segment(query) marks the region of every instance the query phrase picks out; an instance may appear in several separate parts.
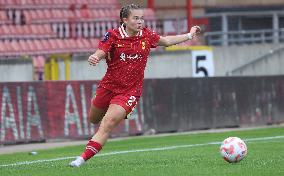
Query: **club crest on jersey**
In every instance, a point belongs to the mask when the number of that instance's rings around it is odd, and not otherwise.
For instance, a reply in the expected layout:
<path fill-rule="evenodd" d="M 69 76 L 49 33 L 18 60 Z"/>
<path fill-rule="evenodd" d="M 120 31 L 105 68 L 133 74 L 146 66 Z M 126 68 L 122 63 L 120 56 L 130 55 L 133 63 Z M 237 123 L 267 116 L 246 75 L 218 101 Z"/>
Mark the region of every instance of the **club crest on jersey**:
<path fill-rule="evenodd" d="M 104 42 L 108 40 L 110 36 L 109 32 L 106 32 L 102 40 L 100 41 Z"/>
<path fill-rule="evenodd" d="M 142 49 L 145 50 L 146 46 L 146 44 L 143 40 L 141 43 L 142 45 Z"/>

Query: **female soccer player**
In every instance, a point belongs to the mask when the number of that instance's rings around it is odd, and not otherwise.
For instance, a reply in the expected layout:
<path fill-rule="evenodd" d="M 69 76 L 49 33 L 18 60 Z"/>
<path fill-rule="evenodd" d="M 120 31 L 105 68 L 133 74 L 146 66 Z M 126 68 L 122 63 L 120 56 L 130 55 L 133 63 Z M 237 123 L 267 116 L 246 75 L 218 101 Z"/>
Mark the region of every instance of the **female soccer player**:
<path fill-rule="evenodd" d="M 95 97 L 92 99 L 92 103 L 89 114 L 90 120 L 93 123 L 97 123 L 101 122 L 98 130 L 86 146 L 85 151 L 75 160 L 70 163 L 70 166 L 75 167 L 79 167 L 86 161 L 92 157 L 100 151 L 106 142 L 111 132 L 135 107 L 142 93 L 142 87 L 144 76 L 144 72 L 149 54 L 150 48 L 154 48 L 158 46 L 169 46 L 190 40 L 200 32 L 200 28 L 197 26 L 192 27 L 189 33 L 181 35 L 163 37 L 144 27 L 143 10 L 137 5 L 132 4 L 123 7 L 120 11 L 121 26 L 117 29 L 109 30 L 99 44 L 98 49 L 95 53 L 88 58 L 89 65 L 96 66 L 102 58 L 106 58 L 106 62 L 108 66 L 107 72 L 101 81 L 97 89 Z"/>

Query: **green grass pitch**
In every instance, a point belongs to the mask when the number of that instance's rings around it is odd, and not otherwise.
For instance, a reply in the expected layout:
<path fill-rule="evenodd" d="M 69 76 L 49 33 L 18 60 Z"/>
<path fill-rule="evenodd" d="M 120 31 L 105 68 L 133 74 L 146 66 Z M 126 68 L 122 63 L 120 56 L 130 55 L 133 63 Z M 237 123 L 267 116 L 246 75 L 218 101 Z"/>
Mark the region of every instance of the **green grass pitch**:
<path fill-rule="evenodd" d="M 0 175 L 6 176 L 21 175 L 33 176 L 52 175 L 68 175 L 81 176 L 92 175 L 109 176 L 107 175 L 118 176 L 147 176 L 172 175 L 177 176 L 186 175 L 214 175 L 218 176 L 223 175 L 253 175 L 257 176 L 266 175 L 284 175 L 284 127 L 271 128 L 213 133 L 187 134 L 176 134 L 165 136 L 135 137 L 128 139 L 116 141 L 109 141 L 98 155 L 87 162 L 81 168 L 72 168 L 67 165 L 73 159 L 67 157 L 73 157 L 79 155 L 85 147 L 83 145 L 46 150 L 39 150 L 37 155 L 29 155 L 29 152 L 0 155 Z M 224 161 L 221 157 L 219 151 L 220 144 L 214 143 L 222 141 L 229 136 L 236 136 L 244 139 L 251 139 L 246 142 L 248 149 L 248 154 L 246 158 L 239 163 L 231 164 Z M 265 138 L 277 136 L 279 138 Z M 258 140 L 251 140 L 256 138 Z"/>

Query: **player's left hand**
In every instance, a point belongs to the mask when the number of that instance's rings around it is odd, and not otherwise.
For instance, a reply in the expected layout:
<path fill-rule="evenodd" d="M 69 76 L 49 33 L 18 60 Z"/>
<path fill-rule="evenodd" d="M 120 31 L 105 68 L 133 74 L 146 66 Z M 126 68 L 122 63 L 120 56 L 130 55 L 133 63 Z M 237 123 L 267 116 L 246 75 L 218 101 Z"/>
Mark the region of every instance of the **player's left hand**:
<path fill-rule="evenodd" d="M 193 26 L 190 31 L 191 35 L 194 37 L 200 33 L 201 32 L 201 28 L 198 26 Z"/>

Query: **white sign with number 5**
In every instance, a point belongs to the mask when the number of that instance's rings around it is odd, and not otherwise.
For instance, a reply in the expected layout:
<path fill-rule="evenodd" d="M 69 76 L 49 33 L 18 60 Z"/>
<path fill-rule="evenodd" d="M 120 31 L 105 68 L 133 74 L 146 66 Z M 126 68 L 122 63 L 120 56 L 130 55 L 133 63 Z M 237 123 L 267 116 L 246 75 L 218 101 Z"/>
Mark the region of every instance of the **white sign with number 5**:
<path fill-rule="evenodd" d="M 213 58 L 213 54 L 211 50 L 202 50 L 198 51 L 192 51 L 192 63 L 193 77 L 209 77 L 214 76 L 214 67 Z"/>

